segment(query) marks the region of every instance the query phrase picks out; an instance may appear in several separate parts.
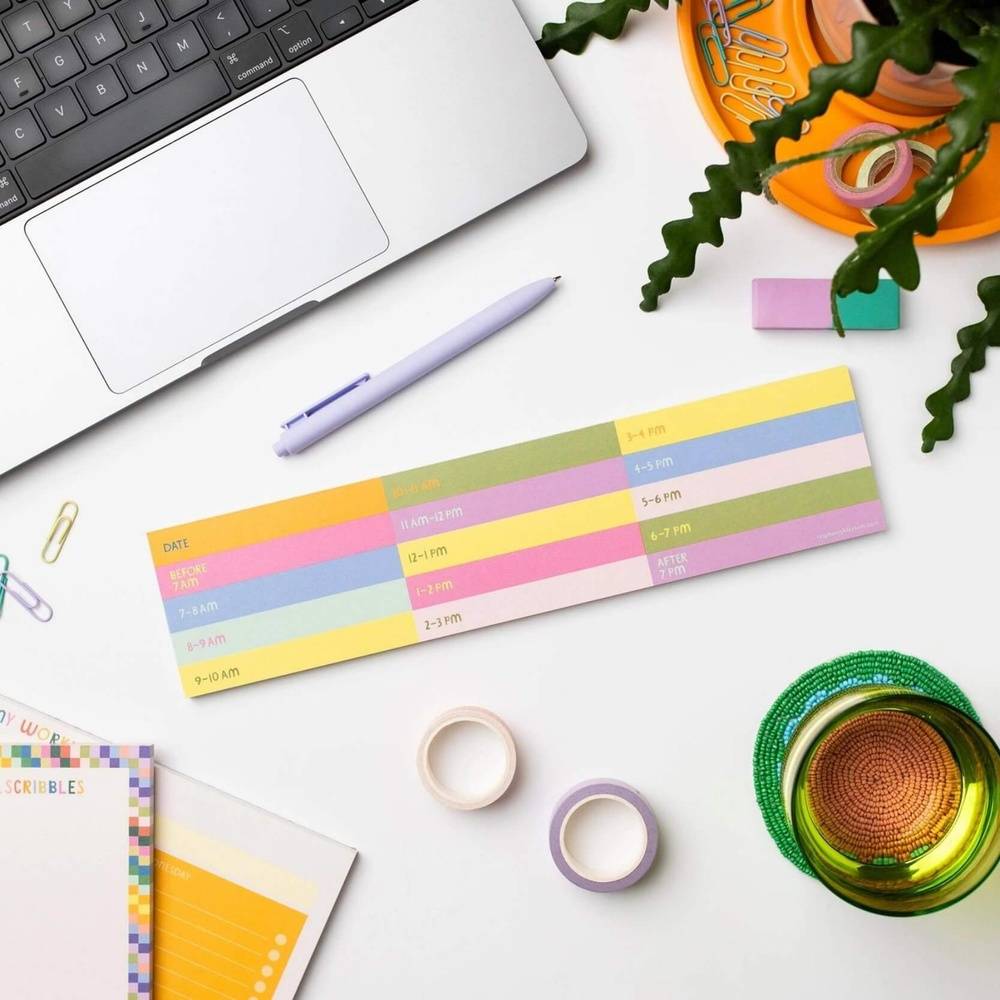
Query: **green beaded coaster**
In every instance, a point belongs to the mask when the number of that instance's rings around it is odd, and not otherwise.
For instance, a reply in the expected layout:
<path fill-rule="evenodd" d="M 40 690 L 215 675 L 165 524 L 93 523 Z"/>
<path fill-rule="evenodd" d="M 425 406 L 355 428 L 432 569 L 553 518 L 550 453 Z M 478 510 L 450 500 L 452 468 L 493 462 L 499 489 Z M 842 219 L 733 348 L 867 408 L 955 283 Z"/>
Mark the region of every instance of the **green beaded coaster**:
<path fill-rule="evenodd" d="M 843 656 L 809 670 L 788 686 L 774 703 L 761 723 L 756 739 L 753 762 L 756 799 L 769 833 L 783 855 L 805 873 L 815 877 L 815 873 L 798 845 L 785 812 L 782 793 L 782 769 L 787 749 L 799 725 L 810 712 L 830 699 L 852 688 L 871 685 L 900 687 L 941 701 L 963 712 L 978 722 L 978 717 L 967 697 L 949 678 L 924 661 L 893 651 L 862 651 Z"/>

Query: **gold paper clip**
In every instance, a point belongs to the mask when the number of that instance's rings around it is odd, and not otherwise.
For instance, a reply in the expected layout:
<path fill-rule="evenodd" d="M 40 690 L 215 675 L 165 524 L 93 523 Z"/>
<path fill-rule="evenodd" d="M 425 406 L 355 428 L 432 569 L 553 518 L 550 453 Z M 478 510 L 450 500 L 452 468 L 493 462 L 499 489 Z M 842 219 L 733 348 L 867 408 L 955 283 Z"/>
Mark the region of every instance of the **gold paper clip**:
<path fill-rule="evenodd" d="M 796 96 L 796 88 L 788 82 L 741 72 L 732 74 L 730 85 L 733 90 L 754 95 L 761 95 L 767 97 L 778 97 L 786 101 L 790 100 Z"/>
<path fill-rule="evenodd" d="M 732 0 L 732 2 L 727 4 L 725 8 L 728 21 L 732 24 L 756 13 L 770 6 L 773 0 Z"/>
<path fill-rule="evenodd" d="M 720 104 L 733 118 L 749 126 L 755 122 L 764 120 L 770 116 L 765 112 L 761 106 L 755 102 L 752 103 L 743 97 L 730 91 L 726 91 L 720 97 Z M 741 110 L 736 110 L 731 106 L 734 102 Z M 749 112 L 752 117 L 747 117 L 742 111 Z"/>
<path fill-rule="evenodd" d="M 782 39 L 758 30 L 747 27 L 731 27 L 731 36 L 733 44 L 745 49 L 782 58 L 787 56 L 789 49 L 788 43 Z"/>
<path fill-rule="evenodd" d="M 0 588 L 20 604 L 39 622 L 46 623 L 53 618 L 53 609 L 40 595 L 8 569 L 0 582 Z"/>
<path fill-rule="evenodd" d="M 783 99 L 772 94 L 768 95 L 758 91 L 746 92 L 750 99 L 744 97 L 731 91 L 725 91 L 720 97 L 720 104 L 733 118 L 749 126 L 755 122 L 778 117 L 785 104 Z M 802 129 L 803 136 L 809 131 L 810 123 L 804 121 Z M 748 112 L 754 117 L 748 117 L 740 111 Z M 740 110 L 733 109 L 732 103 L 736 104 Z"/>
<path fill-rule="evenodd" d="M 776 55 L 758 50 L 751 50 L 739 45 L 734 45 L 727 48 L 726 53 L 729 64 L 738 65 L 758 72 L 770 74 L 777 76 L 783 73 L 787 67 L 787 61 L 783 58 Z"/>
<path fill-rule="evenodd" d="M 727 64 L 726 53 L 716 25 L 714 21 L 705 21 L 699 23 L 696 28 L 700 47 L 713 82 L 716 87 L 724 87 L 730 82 L 730 76 Z"/>
<path fill-rule="evenodd" d="M 79 513 L 79 506 L 73 501 L 66 501 L 62 505 L 50 531 L 48 538 L 42 550 L 41 557 L 44 563 L 51 564 L 56 562 L 61 554 L 66 541 Z"/>
<path fill-rule="evenodd" d="M 9 567 L 9 559 L 5 554 L 0 554 L 0 615 L 2 615 L 6 594 L 7 579 Z"/>

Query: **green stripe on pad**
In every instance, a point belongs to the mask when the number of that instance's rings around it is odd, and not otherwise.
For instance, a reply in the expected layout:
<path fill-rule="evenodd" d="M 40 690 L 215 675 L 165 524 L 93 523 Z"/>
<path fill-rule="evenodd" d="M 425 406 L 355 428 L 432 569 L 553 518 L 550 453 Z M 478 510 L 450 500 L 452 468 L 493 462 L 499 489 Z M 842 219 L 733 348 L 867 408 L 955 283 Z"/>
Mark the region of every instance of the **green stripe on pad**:
<path fill-rule="evenodd" d="M 647 553 L 654 553 L 784 522 L 879 499 L 872 468 L 867 467 L 839 474 L 718 503 L 642 522 L 643 540 Z"/>
<path fill-rule="evenodd" d="M 615 424 L 611 422 L 496 449 L 457 459 L 410 470 L 383 478 L 389 510 L 396 510 L 416 504 L 433 501 L 545 474 L 621 456 Z"/>

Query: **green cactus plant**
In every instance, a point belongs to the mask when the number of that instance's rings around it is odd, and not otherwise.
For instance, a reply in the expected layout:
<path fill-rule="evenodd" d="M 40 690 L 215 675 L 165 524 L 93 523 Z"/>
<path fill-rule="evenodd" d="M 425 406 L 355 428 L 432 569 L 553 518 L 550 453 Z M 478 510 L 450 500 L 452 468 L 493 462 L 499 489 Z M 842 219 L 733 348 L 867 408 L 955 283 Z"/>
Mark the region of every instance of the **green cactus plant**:
<path fill-rule="evenodd" d="M 927 73 L 935 62 L 934 45 L 942 39 L 964 52 L 970 64 L 953 77 L 962 100 L 940 120 L 903 134 L 912 136 L 945 125 L 950 135 L 929 175 L 920 180 L 908 200 L 872 210 L 873 229 L 856 234 L 854 248 L 836 271 L 830 291 L 837 332 L 844 334 L 837 307 L 837 296 L 873 291 L 883 269 L 906 291 L 919 285 L 921 270 L 913 238 L 937 233 L 936 204 L 976 168 L 986 153 L 991 125 L 1000 121 L 1000 4 L 973 0 L 891 0 L 894 24 L 856 23 L 852 30 L 852 57 L 844 63 L 819 65 L 810 72 L 808 93 L 773 117 L 752 124 L 750 141 L 725 143 L 726 163 L 709 166 L 705 171 L 708 188 L 690 195 L 691 216 L 666 223 L 661 230 L 667 254 L 650 264 L 639 308 L 654 311 L 678 278 L 688 278 L 695 272 L 697 252 L 702 245 L 723 246 L 723 221 L 740 218 L 744 197 L 763 195 L 775 174 L 810 160 L 874 147 L 878 142 L 861 143 L 778 163 L 775 149 L 782 138 L 797 140 L 809 121 L 825 113 L 837 91 L 864 97 L 874 92 L 880 70 L 888 60 L 915 74 Z M 958 331 L 959 351 L 952 364 L 952 378 L 926 400 L 931 419 L 922 432 L 925 453 L 954 434 L 954 407 L 971 393 L 971 376 L 985 366 L 987 346 L 1000 346 L 1000 275 L 982 279 L 978 289 L 987 317 Z M 562 22 L 545 24 L 539 45 L 547 59 L 561 52 L 582 53 L 595 33 L 609 39 L 618 38 L 631 15 L 649 10 L 651 0 L 605 0 L 595 3 L 571 3 Z M 655 0 L 664 9 L 670 0 Z"/>

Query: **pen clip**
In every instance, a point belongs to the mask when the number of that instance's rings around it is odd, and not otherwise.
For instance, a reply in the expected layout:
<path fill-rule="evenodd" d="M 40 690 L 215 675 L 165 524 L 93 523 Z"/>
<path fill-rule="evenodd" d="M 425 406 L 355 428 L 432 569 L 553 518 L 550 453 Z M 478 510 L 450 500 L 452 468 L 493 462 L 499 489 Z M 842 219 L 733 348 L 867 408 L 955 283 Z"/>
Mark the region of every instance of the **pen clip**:
<path fill-rule="evenodd" d="M 344 396 L 371 379 L 370 373 L 364 373 L 352 382 L 337 390 L 332 394 L 313 404 L 280 425 L 286 430 L 297 422 L 311 416 L 336 400 Z"/>

